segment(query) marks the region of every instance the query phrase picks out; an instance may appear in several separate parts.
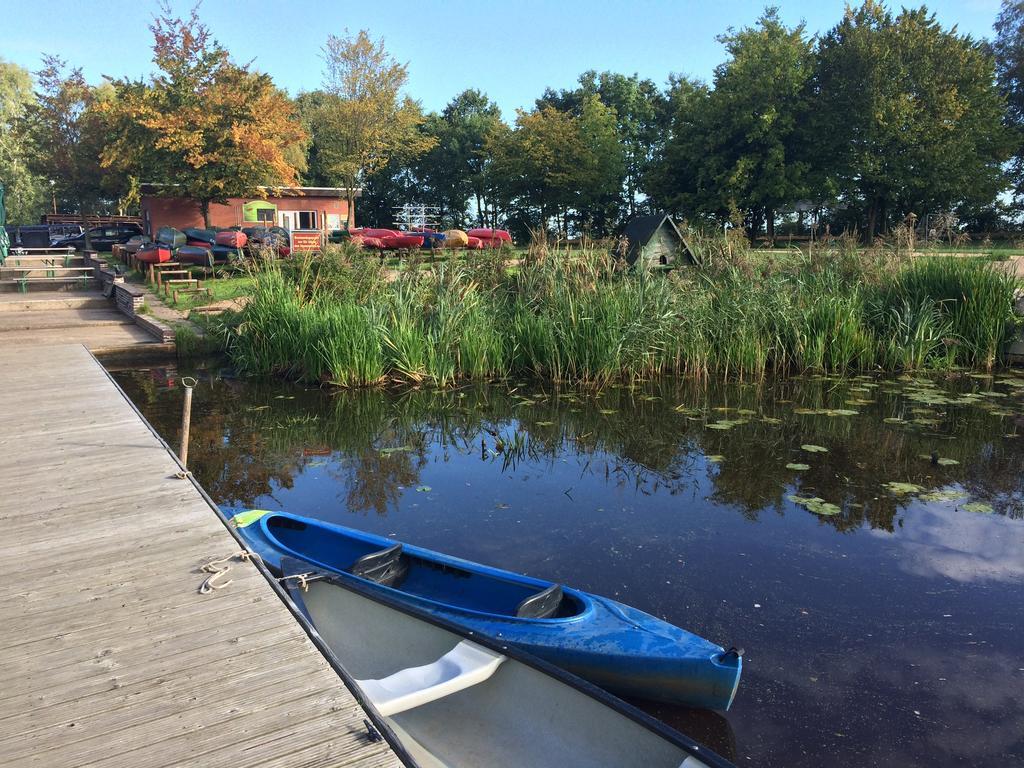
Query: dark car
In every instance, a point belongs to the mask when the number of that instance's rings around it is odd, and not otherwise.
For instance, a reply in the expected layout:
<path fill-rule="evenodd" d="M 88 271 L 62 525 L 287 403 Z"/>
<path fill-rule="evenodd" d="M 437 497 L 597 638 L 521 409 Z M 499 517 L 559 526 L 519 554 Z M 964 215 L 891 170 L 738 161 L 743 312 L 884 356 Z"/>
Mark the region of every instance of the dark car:
<path fill-rule="evenodd" d="M 142 228 L 135 224 L 117 224 L 94 227 L 89 230 L 90 248 L 97 251 L 109 251 L 114 244 L 125 244 L 133 237 L 142 234 Z M 55 247 L 72 247 L 79 250 L 86 248 L 86 235 L 84 233 L 71 237 L 62 239 L 55 243 Z"/>

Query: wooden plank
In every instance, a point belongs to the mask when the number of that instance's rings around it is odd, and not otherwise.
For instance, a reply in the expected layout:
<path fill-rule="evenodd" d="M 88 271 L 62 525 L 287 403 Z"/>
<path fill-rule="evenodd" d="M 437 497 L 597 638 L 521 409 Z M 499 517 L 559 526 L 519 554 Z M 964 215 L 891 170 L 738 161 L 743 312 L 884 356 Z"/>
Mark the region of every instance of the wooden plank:
<path fill-rule="evenodd" d="M 199 595 L 203 563 L 238 551 L 239 544 L 191 483 L 174 478 L 178 466 L 83 346 L 49 346 L 45 355 L 11 335 L 0 348 L 0 382 L 7 406 L 0 424 L 0 491 L 18 502 L 0 511 L 6 535 L 0 541 L 0 764 L 7 766 L 134 766 L 150 768 L 177 766 L 347 766 L 387 768 L 401 764 L 385 742 L 370 743 L 365 737 L 364 713 L 253 564 L 233 560 L 229 586 L 210 595 Z"/>

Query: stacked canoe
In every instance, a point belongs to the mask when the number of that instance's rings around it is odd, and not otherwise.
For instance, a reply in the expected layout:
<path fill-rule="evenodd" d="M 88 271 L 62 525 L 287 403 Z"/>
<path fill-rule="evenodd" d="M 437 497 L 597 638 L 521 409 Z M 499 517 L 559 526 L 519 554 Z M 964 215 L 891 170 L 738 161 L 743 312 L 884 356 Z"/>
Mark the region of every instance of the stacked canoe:
<path fill-rule="evenodd" d="M 159 228 L 154 242 L 143 236 L 131 244 L 128 252 L 135 253 L 139 262 L 151 264 L 162 263 L 174 260 L 189 265 L 212 267 L 239 258 L 259 247 L 268 247 L 275 250 L 280 257 L 290 255 L 290 238 L 287 231 L 279 227 L 255 227 L 243 229 L 212 229 L 189 228 L 182 230 L 167 226 Z"/>
<path fill-rule="evenodd" d="M 488 248 L 497 248 L 513 244 L 509 231 L 496 229 L 475 229 L 467 231 L 452 229 L 440 232 L 427 228 L 422 228 L 410 231 L 381 228 L 359 228 L 349 230 L 351 241 L 363 248 L 382 251 L 393 250 L 410 250 L 420 248 L 433 249 L 442 248 L 478 250 Z"/>

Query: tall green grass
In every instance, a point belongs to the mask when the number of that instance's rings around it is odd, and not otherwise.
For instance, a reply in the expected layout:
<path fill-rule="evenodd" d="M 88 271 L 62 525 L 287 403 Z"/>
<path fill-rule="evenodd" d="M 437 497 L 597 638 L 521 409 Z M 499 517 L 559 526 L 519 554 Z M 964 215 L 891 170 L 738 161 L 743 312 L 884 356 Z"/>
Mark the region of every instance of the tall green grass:
<path fill-rule="evenodd" d="M 254 268 L 252 297 L 243 311 L 222 330 L 227 350 L 237 366 L 245 372 L 351 387 L 395 381 L 446 386 L 465 380 L 521 375 L 604 384 L 616 380 L 638 380 L 669 373 L 757 378 L 767 374 L 810 370 L 828 372 L 995 366 L 1017 325 L 1013 311 L 1016 281 L 998 267 L 975 259 L 927 257 L 903 264 L 861 252 L 837 250 L 773 261 L 730 248 L 700 268 L 681 268 L 668 274 L 625 269 L 600 251 L 532 251 L 517 270 L 506 270 L 502 255 L 388 276 L 373 259 L 352 251 L 330 252 L 318 259 L 303 257 L 289 263 L 269 262 Z"/>

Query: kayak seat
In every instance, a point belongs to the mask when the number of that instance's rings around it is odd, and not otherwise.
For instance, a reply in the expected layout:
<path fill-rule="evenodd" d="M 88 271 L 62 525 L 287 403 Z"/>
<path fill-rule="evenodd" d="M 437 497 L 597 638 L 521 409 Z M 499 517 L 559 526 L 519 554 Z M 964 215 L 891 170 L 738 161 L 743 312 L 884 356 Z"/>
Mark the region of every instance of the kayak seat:
<path fill-rule="evenodd" d="M 368 554 L 358 558 L 348 571 L 352 574 L 385 586 L 397 586 L 408 573 L 408 561 L 403 555 L 403 547 L 400 542 L 392 546 Z"/>
<path fill-rule="evenodd" d="M 563 591 L 561 585 L 554 584 L 545 590 L 530 596 L 521 601 L 517 607 L 515 615 L 519 618 L 528 618 L 539 619 L 550 618 L 556 614 L 563 598 Z"/>
<path fill-rule="evenodd" d="M 454 648 L 434 662 L 422 666 L 403 669 L 385 678 L 355 681 L 382 716 L 390 716 L 440 699 L 488 680 L 507 657 L 468 640 L 461 640 Z"/>

